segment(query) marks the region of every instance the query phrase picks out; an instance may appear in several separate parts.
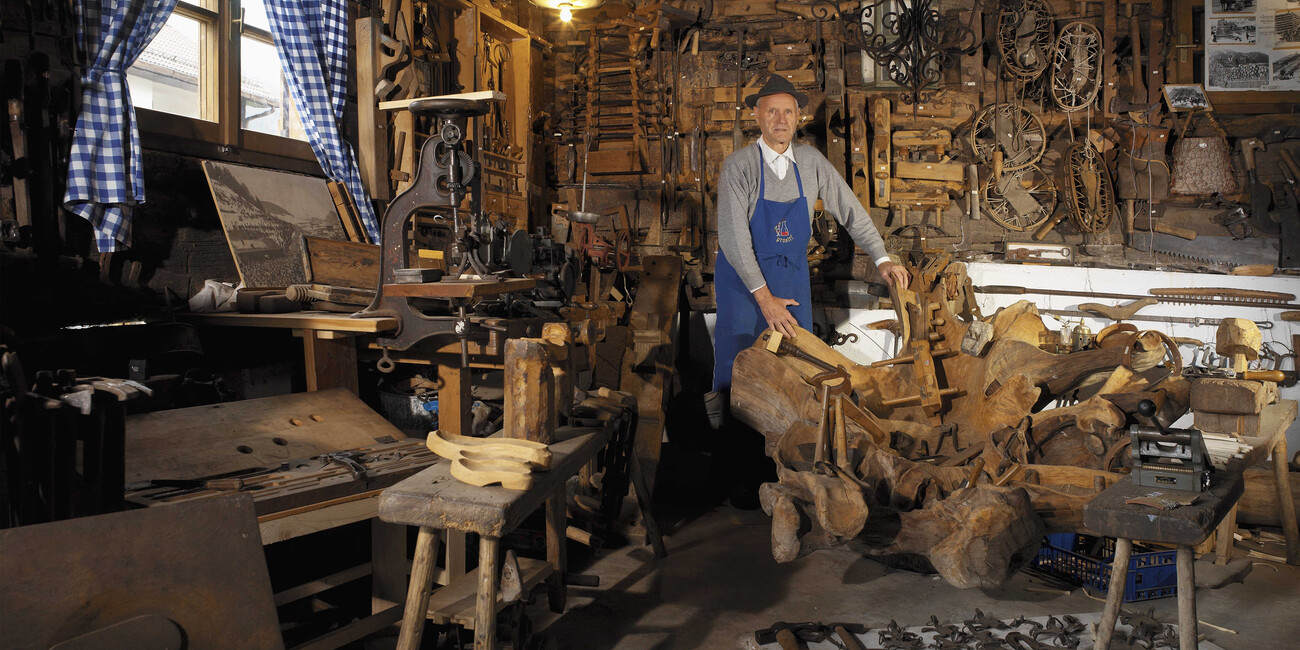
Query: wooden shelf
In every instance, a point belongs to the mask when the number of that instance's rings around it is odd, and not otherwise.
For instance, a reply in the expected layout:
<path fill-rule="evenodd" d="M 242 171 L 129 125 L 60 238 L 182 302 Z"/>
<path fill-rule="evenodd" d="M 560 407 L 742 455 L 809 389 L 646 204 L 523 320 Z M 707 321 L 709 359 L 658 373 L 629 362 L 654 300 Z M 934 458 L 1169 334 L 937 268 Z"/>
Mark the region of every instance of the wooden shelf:
<path fill-rule="evenodd" d="M 458 298 L 465 299 L 494 296 L 506 293 L 531 289 L 537 282 L 530 278 L 495 281 L 471 280 L 446 280 L 428 283 L 392 284 L 384 284 L 383 291 L 386 295 L 395 296 L 447 299 Z"/>
<path fill-rule="evenodd" d="M 375 333 L 393 330 L 397 328 L 397 319 L 392 317 L 372 318 L 352 318 L 337 313 L 316 311 L 305 311 L 274 314 L 210 313 L 182 314 L 179 319 L 197 325 L 210 325 L 331 331 L 342 332 Z"/>

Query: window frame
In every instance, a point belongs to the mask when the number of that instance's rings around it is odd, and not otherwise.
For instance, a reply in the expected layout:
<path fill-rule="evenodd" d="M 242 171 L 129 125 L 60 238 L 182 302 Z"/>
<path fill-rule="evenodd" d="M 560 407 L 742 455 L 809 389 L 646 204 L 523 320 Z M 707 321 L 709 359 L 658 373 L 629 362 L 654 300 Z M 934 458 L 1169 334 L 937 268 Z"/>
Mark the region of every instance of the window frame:
<path fill-rule="evenodd" d="M 200 22 L 200 119 L 144 108 L 135 109 L 143 148 L 222 160 L 275 166 L 294 171 L 320 174 L 321 170 L 309 143 L 305 141 L 242 129 L 240 64 L 243 35 L 273 43 L 269 31 L 243 25 L 241 0 L 200 0 L 196 3 L 179 0 L 174 11 L 183 16 Z M 207 61 L 215 61 L 216 65 L 202 65 Z"/>

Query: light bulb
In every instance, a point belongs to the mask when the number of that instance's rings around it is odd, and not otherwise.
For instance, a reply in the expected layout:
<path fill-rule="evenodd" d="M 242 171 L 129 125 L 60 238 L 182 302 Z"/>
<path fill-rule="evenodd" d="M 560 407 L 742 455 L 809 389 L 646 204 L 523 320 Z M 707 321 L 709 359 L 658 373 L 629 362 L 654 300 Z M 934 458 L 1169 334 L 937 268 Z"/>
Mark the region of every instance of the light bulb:
<path fill-rule="evenodd" d="M 560 11 L 559 16 L 561 21 L 566 23 L 572 21 L 572 14 L 571 5 L 568 3 L 562 3 L 558 6 Z"/>

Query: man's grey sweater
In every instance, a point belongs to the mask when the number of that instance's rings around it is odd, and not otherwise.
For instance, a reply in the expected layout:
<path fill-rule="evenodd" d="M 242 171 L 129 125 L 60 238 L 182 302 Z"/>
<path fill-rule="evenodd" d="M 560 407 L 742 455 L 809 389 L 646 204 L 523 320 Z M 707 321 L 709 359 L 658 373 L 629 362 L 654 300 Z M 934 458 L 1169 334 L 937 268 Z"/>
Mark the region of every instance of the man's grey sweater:
<path fill-rule="evenodd" d="M 759 194 L 759 172 L 765 174 L 765 199 L 780 202 L 797 201 L 799 190 L 794 167 L 787 170 L 784 179 L 780 178 L 763 162 L 759 143 L 755 142 L 726 157 L 720 173 L 717 204 L 719 247 L 751 293 L 764 286 L 766 282 L 755 257 L 749 225 Z M 875 260 L 888 257 L 883 241 L 870 216 L 845 181 L 822 154 L 812 146 L 793 143 L 794 157 L 807 201 L 810 224 L 817 198 L 822 200 L 824 209 L 840 223 L 856 243 Z"/>

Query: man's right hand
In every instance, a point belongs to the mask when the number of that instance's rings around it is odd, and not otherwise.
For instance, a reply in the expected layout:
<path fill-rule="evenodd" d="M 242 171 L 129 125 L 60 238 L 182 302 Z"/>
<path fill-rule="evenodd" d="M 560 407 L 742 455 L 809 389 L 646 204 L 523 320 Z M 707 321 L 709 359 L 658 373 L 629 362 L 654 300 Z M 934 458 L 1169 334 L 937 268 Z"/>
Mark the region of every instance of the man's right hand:
<path fill-rule="evenodd" d="M 799 306 L 798 302 L 792 299 L 780 298 L 773 295 L 766 285 L 753 293 L 762 313 L 768 324 L 772 329 L 780 332 L 791 340 L 797 337 L 798 322 L 788 308 L 790 306 Z"/>

